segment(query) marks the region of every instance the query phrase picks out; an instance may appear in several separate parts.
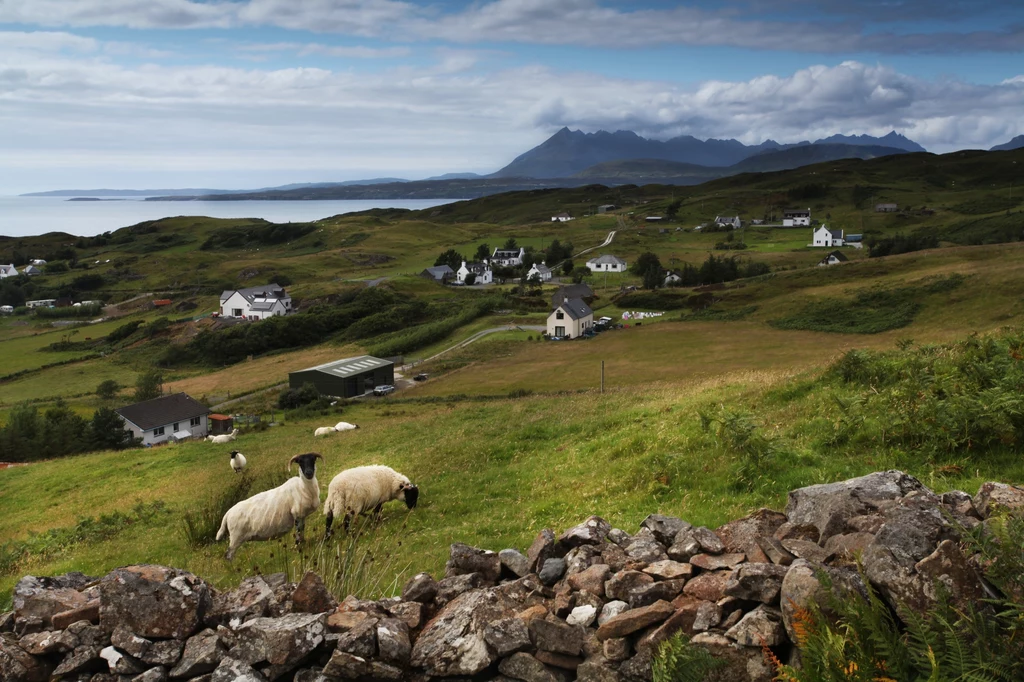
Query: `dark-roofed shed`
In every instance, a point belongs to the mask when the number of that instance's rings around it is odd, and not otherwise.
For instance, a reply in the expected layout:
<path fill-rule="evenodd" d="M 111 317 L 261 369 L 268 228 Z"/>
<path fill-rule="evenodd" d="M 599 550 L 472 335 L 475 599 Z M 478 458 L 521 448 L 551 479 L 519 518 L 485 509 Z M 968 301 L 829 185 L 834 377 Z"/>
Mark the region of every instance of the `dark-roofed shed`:
<path fill-rule="evenodd" d="M 289 373 L 289 387 L 298 389 L 307 383 L 312 384 L 321 394 L 345 398 L 358 396 L 373 390 L 377 386 L 394 384 L 394 362 L 370 356 L 359 356 L 340 360 L 310 368 Z"/>

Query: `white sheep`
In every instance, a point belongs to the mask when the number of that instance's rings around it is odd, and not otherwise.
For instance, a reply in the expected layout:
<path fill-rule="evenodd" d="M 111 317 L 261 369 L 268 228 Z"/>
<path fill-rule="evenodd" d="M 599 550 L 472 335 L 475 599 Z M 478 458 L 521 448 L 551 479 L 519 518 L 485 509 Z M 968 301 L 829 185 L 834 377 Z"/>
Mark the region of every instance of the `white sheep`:
<path fill-rule="evenodd" d="M 235 440 L 238 434 L 238 429 L 233 429 L 231 433 L 214 436 L 211 435 L 207 437 L 207 441 L 216 444 L 226 444 Z"/>
<path fill-rule="evenodd" d="M 342 421 L 335 425 L 334 429 L 339 432 L 351 430 L 360 428 L 358 426 L 347 422 Z"/>
<path fill-rule="evenodd" d="M 314 432 L 314 437 L 318 437 L 325 436 L 335 433 L 336 431 L 334 427 L 318 427 Z"/>
<path fill-rule="evenodd" d="M 351 519 L 355 516 L 372 509 L 375 514 L 379 514 L 384 503 L 393 500 L 403 499 L 409 509 L 415 508 L 418 497 L 418 487 L 412 484 L 407 477 L 386 466 L 380 465 L 370 465 L 345 470 L 336 475 L 329 485 L 328 493 L 324 506 L 324 512 L 326 516 L 326 538 L 332 535 L 331 527 L 335 516 L 344 516 L 344 528 L 348 530 Z"/>
<path fill-rule="evenodd" d="M 243 454 L 233 449 L 230 454 L 230 465 L 235 473 L 240 473 L 245 468 L 247 461 Z"/>
<path fill-rule="evenodd" d="M 324 458 L 318 452 L 292 456 L 288 466 L 289 472 L 292 462 L 299 464 L 300 474 L 277 487 L 257 494 L 232 506 L 225 514 L 216 537 L 217 542 L 222 540 L 226 533 L 230 536 L 229 548 L 224 557 L 230 561 L 240 545 L 249 540 L 270 540 L 285 534 L 294 526 L 296 534 L 296 544 L 302 544 L 305 518 L 319 507 L 319 486 L 315 476 L 316 460 Z"/>

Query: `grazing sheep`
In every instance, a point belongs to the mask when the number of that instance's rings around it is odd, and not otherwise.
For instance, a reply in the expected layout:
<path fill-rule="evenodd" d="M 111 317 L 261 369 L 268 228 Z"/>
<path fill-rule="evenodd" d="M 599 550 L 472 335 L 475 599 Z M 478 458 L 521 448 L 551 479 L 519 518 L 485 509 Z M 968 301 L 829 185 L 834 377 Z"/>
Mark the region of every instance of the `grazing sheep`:
<path fill-rule="evenodd" d="M 230 454 L 230 464 L 235 473 L 240 473 L 245 468 L 247 461 L 243 454 L 233 449 Z"/>
<path fill-rule="evenodd" d="M 235 440 L 238 434 L 238 429 L 233 429 L 231 433 L 214 436 L 208 436 L 207 440 L 215 444 L 226 444 Z"/>
<path fill-rule="evenodd" d="M 375 514 L 379 514 L 384 503 L 391 500 L 403 499 L 409 509 L 415 508 L 418 497 L 418 487 L 412 484 L 407 477 L 386 466 L 380 465 L 371 465 L 349 469 L 341 472 L 331 481 L 324 507 L 326 518 L 326 538 L 332 537 L 331 526 L 336 515 L 344 515 L 344 526 L 347 531 L 352 518 L 361 513 L 373 509 Z"/>
<path fill-rule="evenodd" d="M 314 432 L 314 437 L 326 436 L 335 433 L 335 427 L 318 427 Z"/>
<path fill-rule="evenodd" d="M 346 422 L 342 421 L 335 425 L 334 429 L 339 432 L 356 429 L 359 429 L 358 425 L 356 425 Z"/>
<path fill-rule="evenodd" d="M 224 516 L 215 540 L 220 541 L 227 533 L 230 537 L 229 547 L 224 558 L 230 561 L 240 545 L 249 540 L 268 540 L 286 534 L 290 528 L 295 527 L 297 545 L 302 542 L 305 518 L 319 507 L 319 486 L 315 476 L 317 459 L 324 459 L 318 452 L 292 456 L 288 466 L 289 472 L 293 461 L 299 464 L 300 474 L 277 487 L 257 494 L 232 506 Z"/>

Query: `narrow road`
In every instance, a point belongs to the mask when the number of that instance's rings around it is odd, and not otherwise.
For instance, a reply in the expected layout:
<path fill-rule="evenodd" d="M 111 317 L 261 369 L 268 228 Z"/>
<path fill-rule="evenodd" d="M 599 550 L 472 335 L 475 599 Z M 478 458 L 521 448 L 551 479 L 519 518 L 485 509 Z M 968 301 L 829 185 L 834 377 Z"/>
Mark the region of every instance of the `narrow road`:
<path fill-rule="evenodd" d="M 441 351 L 428 358 L 398 367 L 398 371 L 405 371 L 411 369 L 417 365 L 433 360 L 453 350 L 464 347 L 476 341 L 485 336 L 493 333 L 509 331 L 535 331 L 542 332 L 546 330 L 546 327 L 542 325 L 506 325 L 499 327 L 491 328 L 478 332 L 464 341 L 460 342 Z"/>
<path fill-rule="evenodd" d="M 604 247 L 611 244 L 616 234 L 617 230 L 609 232 L 604 242 L 596 246 L 585 249 L 575 254 L 574 258 Z M 617 216 L 619 223 L 619 228 L 621 229 L 625 227 L 624 222 L 621 216 Z"/>

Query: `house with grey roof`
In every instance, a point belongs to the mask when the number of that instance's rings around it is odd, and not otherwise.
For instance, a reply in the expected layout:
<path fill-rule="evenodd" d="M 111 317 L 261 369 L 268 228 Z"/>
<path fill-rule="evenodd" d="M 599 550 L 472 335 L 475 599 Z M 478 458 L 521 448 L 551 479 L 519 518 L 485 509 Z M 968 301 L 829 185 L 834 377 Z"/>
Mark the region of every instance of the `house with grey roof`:
<path fill-rule="evenodd" d="M 166 442 L 171 439 L 180 440 L 196 437 L 206 437 L 208 430 L 208 422 L 209 408 L 184 393 L 176 393 L 137 403 L 114 410 L 125 421 L 125 429 L 131 431 L 134 438 L 140 438 L 145 446 Z"/>
<path fill-rule="evenodd" d="M 551 304 L 552 309 L 557 308 L 565 299 L 580 299 L 589 304 L 594 298 L 594 293 L 590 286 L 584 283 L 559 286 L 561 287 L 552 295 Z"/>
<path fill-rule="evenodd" d="M 550 281 L 553 275 L 551 269 L 543 262 L 539 263 L 534 263 L 533 265 L 527 274 L 527 279 L 529 280 L 535 277 L 542 282 Z"/>
<path fill-rule="evenodd" d="M 525 257 L 525 249 L 522 247 L 510 249 L 496 248 L 494 251 L 490 260 L 491 265 L 503 267 L 517 267 L 523 264 L 523 260 Z"/>
<path fill-rule="evenodd" d="M 823 259 L 816 264 L 820 267 L 834 265 L 848 262 L 848 258 L 840 251 L 836 250 L 829 253 Z"/>
<path fill-rule="evenodd" d="M 456 278 L 456 273 L 451 267 L 446 264 L 445 265 L 429 267 L 420 272 L 420 276 L 442 284 L 446 284 Z"/>
<path fill-rule="evenodd" d="M 222 293 L 220 298 L 221 316 L 226 317 L 254 320 L 262 320 L 270 317 L 287 315 L 293 311 L 291 297 L 285 292 L 284 288 L 275 283 L 266 285 L 235 290 L 227 290 Z"/>
<path fill-rule="evenodd" d="M 461 267 L 456 273 L 456 277 L 457 281 L 464 283 L 469 274 L 475 275 L 473 284 L 489 284 L 493 282 L 493 273 L 488 262 L 469 262 L 463 261 Z"/>
<path fill-rule="evenodd" d="M 578 299 L 564 299 L 550 314 L 547 320 L 547 334 L 551 337 L 574 339 L 582 336 L 585 332 L 593 327 L 593 311 L 585 302 Z"/>
<path fill-rule="evenodd" d="M 13 264 L 0 264 L 0 279 L 5 279 L 3 278 L 18 276 L 19 272 Z"/>
<path fill-rule="evenodd" d="M 625 272 L 627 268 L 626 261 L 613 255 L 602 255 L 587 261 L 587 267 L 594 272 Z"/>

